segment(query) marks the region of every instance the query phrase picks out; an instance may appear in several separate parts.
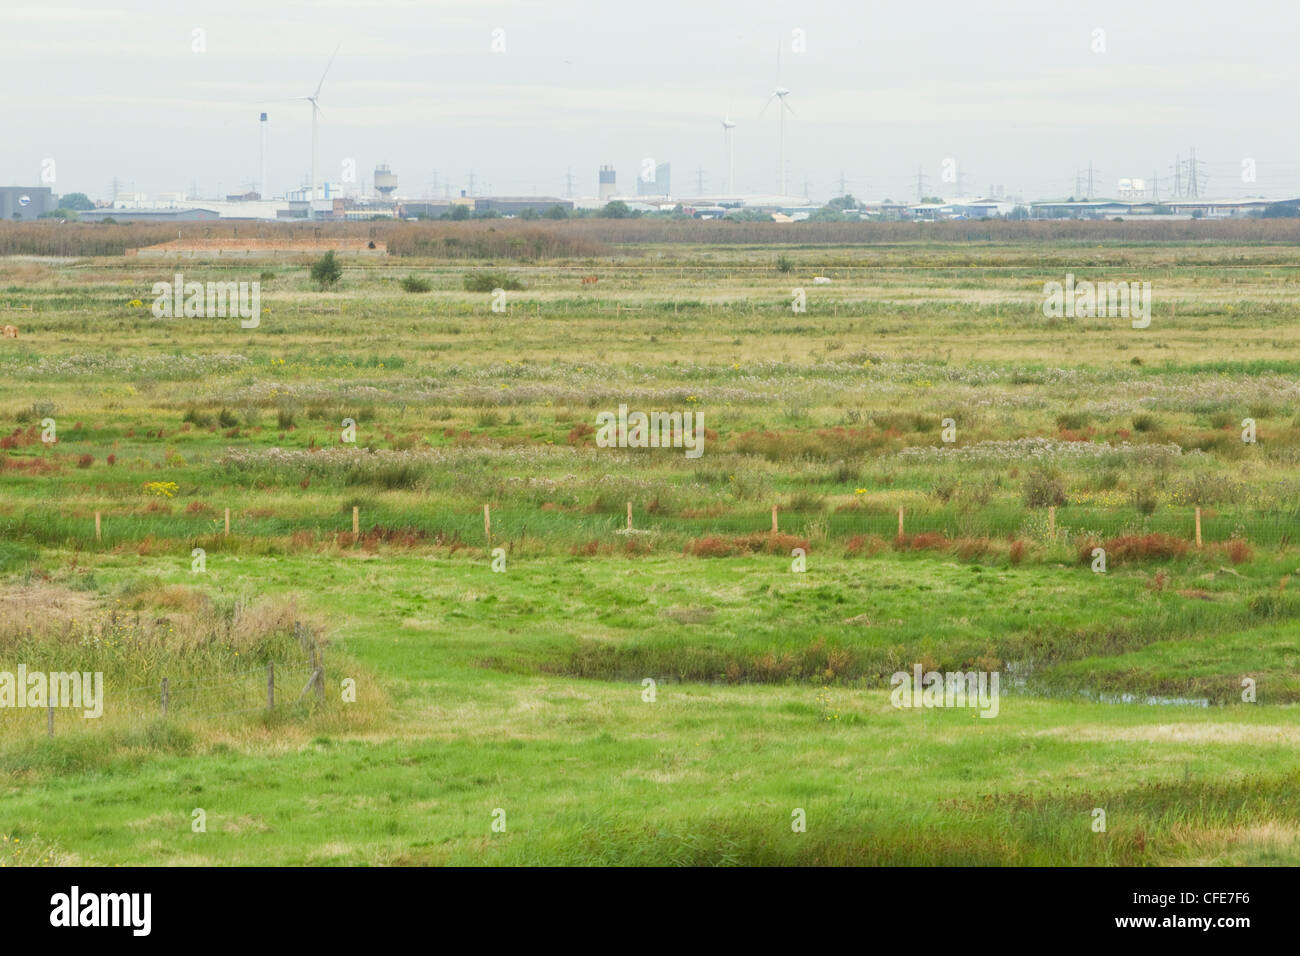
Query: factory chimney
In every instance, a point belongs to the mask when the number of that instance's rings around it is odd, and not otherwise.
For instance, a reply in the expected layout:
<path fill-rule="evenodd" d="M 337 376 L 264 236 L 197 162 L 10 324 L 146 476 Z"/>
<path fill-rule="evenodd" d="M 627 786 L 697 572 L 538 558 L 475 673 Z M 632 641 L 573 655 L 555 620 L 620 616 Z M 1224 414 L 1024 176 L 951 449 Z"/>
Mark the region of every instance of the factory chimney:
<path fill-rule="evenodd" d="M 265 200 L 270 198 L 268 189 L 267 170 L 268 115 L 263 111 L 260 115 L 260 136 L 261 152 L 260 175 L 260 198 Z"/>

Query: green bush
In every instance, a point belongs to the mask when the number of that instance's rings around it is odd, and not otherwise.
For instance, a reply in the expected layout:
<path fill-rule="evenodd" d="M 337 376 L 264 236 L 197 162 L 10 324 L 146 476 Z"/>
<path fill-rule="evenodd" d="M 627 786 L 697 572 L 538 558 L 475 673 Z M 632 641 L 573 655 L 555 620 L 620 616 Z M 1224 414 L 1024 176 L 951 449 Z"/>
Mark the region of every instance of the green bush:
<path fill-rule="evenodd" d="M 427 280 L 417 277 L 409 276 L 403 278 L 400 283 L 403 290 L 409 293 L 426 293 L 430 291 L 432 287 L 431 283 Z"/>
<path fill-rule="evenodd" d="M 498 288 L 506 290 L 522 290 L 524 287 L 521 282 L 504 274 L 485 272 L 473 273 L 464 275 L 464 287 L 466 291 L 475 292 L 491 292 Z"/>
<path fill-rule="evenodd" d="M 333 250 L 329 250 L 319 261 L 312 265 L 310 273 L 313 281 L 323 289 L 336 284 L 341 277 L 343 271 L 337 261 Z"/>
<path fill-rule="evenodd" d="M 618 200 L 613 200 L 600 209 L 597 213 L 598 218 L 624 219 L 632 217 L 632 212 L 625 202 Z"/>
<path fill-rule="evenodd" d="M 1133 506 L 1139 513 L 1149 516 L 1156 511 L 1158 504 L 1158 498 L 1155 488 L 1148 486 L 1144 486 L 1132 489 L 1130 499 Z"/>
<path fill-rule="evenodd" d="M 1027 475 L 1022 484 L 1023 503 L 1028 507 L 1037 508 L 1064 505 L 1065 501 L 1064 485 L 1059 474 L 1053 471 L 1037 470 Z"/>
<path fill-rule="evenodd" d="M 186 412 L 182 419 L 183 423 L 189 423 L 200 428 L 205 428 L 212 424 L 212 416 L 205 413 L 196 407 L 191 407 Z"/>

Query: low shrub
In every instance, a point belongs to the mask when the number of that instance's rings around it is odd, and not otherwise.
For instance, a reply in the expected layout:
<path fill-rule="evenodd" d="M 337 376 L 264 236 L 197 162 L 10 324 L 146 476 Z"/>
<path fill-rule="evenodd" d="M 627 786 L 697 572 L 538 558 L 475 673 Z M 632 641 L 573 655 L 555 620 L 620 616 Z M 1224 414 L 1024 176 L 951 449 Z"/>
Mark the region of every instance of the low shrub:
<path fill-rule="evenodd" d="M 525 286 L 518 280 L 514 279 L 503 273 L 485 272 L 465 274 L 463 282 L 465 291 L 474 292 L 491 292 L 496 289 L 511 290 L 522 290 Z"/>
<path fill-rule="evenodd" d="M 1161 533 L 1150 533 L 1143 535 L 1130 535 L 1117 537 L 1099 544 L 1094 540 L 1085 541 L 1079 546 L 1078 555 L 1080 563 L 1089 564 L 1092 559 L 1092 550 L 1099 546 L 1105 550 L 1108 562 L 1133 560 L 1172 559 L 1185 556 L 1189 549 L 1188 541 Z"/>

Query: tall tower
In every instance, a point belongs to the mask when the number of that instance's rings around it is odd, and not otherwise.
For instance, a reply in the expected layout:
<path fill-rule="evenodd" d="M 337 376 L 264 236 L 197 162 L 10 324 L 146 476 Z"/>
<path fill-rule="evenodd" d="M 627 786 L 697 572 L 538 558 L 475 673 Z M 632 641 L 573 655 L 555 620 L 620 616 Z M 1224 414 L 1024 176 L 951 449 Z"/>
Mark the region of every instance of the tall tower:
<path fill-rule="evenodd" d="M 260 198 L 264 200 L 269 198 L 267 170 L 268 136 L 268 115 L 265 111 L 260 116 L 260 183 L 259 190 Z"/>
<path fill-rule="evenodd" d="M 1199 198 L 1199 181 L 1201 177 L 1197 170 L 1198 162 L 1196 156 L 1196 149 L 1193 147 L 1190 152 L 1188 163 L 1187 187 L 1186 194 L 1188 198 Z"/>
<path fill-rule="evenodd" d="M 386 200 L 390 199 L 398 184 L 398 177 L 391 170 L 388 164 L 378 164 L 374 171 L 374 187 L 376 192 Z"/>
<path fill-rule="evenodd" d="M 613 165 L 602 165 L 599 170 L 598 199 L 603 202 L 608 202 L 616 193 L 616 175 Z"/>

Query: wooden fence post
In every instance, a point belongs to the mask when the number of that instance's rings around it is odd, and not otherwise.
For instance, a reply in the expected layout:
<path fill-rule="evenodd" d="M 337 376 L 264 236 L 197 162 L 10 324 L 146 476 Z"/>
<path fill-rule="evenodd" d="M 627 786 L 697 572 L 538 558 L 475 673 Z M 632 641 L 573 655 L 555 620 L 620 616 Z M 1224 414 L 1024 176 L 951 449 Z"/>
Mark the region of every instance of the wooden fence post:
<path fill-rule="evenodd" d="M 904 509 L 901 505 L 898 509 L 898 530 L 897 534 L 900 541 L 904 538 Z"/>
<path fill-rule="evenodd" d="M 161 713 L 164 718 L 167 716 L 169 703 L 169 683 L 168 678 L 164 677 L 161 681 Z"/>
<path fill-rule="evenodd" d="M 354 539 L 359 538 L 359 506 L 354 505 L 352 511 L 352 522 Z"/>
<path fill-rule="evenodd" d="M 771 514 L 771 530 L 773 534 L 778 533 L 778 505 L 773 503 Z"/>
<path fill-rule="evenodd" d="M 632 504 L 629 500 L 627 503 L 627 531 L 632 531 L 633 527 Z"/>
<path fill-rule="evenodd" d="M 268 711 L 272 711 L 274 707 L 274 663 L 272 662 L 267 664 L 267 703 Z"/>
<path fill-rule="evenodd" d="M 1053 505 L 1048 508 L 1049 535 L 1049 539 L 1054 540 L 1055 536 L 1056 522 L 1056 506 Z"/>
<path fill-rule="evenodd" d="M 1195 510 L 1195 544 L 1198 549 L 1202 547 L 1202 536 L 1201 509 L 1198 505 Z"/>
<path fill-rule="evenodd" d="M 95 512 L 95 537 L 98 542 L 102 539 L 101 528 L 101 513 L 98 511 Z"/>
<path fill-rule="evenodd" d="M 225 508 L 224 518 L 225 520 L 225 527 L 224 532 L 227 537 L 230 533 L 230 508 Z"/>
<path fill-rule="evenodd" d="M 491 538 L 490 523 L 490 508 L 489 504 L 485 504 L 483 508 L 485 535 L 487 541 L 490 545 Z"/>
<path fill-rule="evenodd" d="M 50 738 L 54 738 L 54 700 L 52 694 L 47 701 L 47 731 Z"/>

